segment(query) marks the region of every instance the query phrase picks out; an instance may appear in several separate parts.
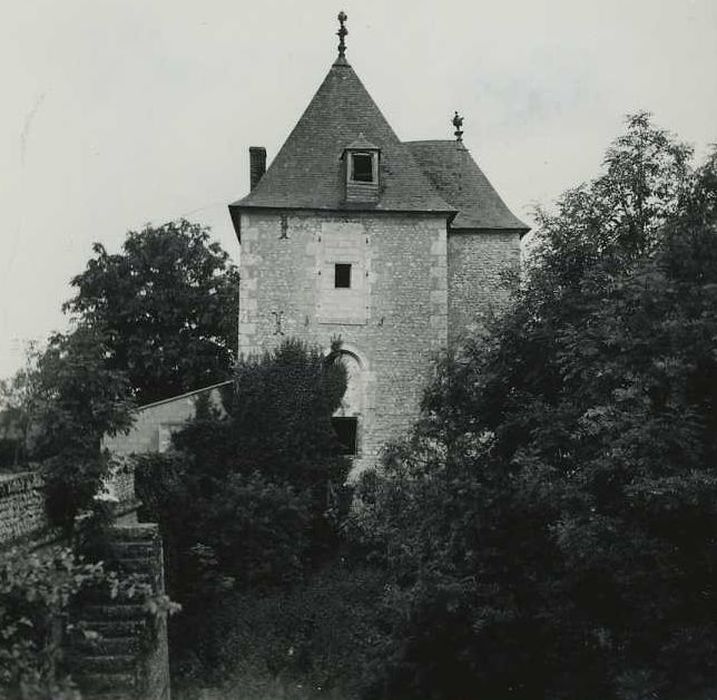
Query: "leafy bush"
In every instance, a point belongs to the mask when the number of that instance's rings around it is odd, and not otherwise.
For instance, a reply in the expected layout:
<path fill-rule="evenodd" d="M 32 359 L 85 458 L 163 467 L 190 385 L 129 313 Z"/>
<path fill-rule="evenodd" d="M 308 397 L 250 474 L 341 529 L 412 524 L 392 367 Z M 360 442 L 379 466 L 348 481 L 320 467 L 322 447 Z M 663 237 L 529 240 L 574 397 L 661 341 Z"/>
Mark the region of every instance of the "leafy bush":
<path fill-rule="evenodd" d="M 358 539 L 391 573 L 385 600 L 391 632 L 377 650 L 377 670 L 368 698 L 574 698 L 589 699 L 680 698 L 713 688 L 717 670 L 717 598 L 714 590 L 717 532 L 717 355 L 717 153 L 697 173 L 689 173 L 686 150 L 638 114 L 608 153 L 606 175 L 563 196 L 554 215 L 543 214 L 537 252 L 506 316 L 492 321 L 490 333 L 469 339 L 455 355 L 446 355 L 425 395 L 422 418 L 411 436 L 387 452 L 383 473 L 366 478 L 354 524 Z"/>
<path fill-rule="evenodd" d="M 331 508 L 331 494 L 340 491 L 348 471 L 349 461 L 342 456 L 330 420 L 345 390 L 345 369 L 296 341 L 287 341 L 274 352 L 258 360 L 243 361 L 237 368 L 234 400 L 225 414 L 206 406 L 188 426 L 173 437 L 176 453 L 166 456 L 147 455 L 138 459 L 137 488 L 150 518 L 156 517 L 164 529 L 171 549 L 183 557 L 197 545 L 212 553 L 222 574 L 233 577 L 237 585 L 279 583 L 299 574 L 334 544 L 336 535 Z"/>
<path fill-rule="evenodd" d="M 343 488 L 349 465 L 332 430 L 331 417 L 345 392 L 346 378 L 344 366 L 296 341 L 287 341 L 272 353 L 238 363 L 234 393 L 229 394 L 222 410 L 199 404 L 196 418 L 173 438 L 174 453 L 139 456 L 136 478 L 138 496 L 144 503 L 143 518 L 160 522 L 167 551 L 167 578 L 170 594 L 184 605 L 184 613 L 171 623 L 175 660 L 205 643 L 199 631 L 208 606 L 218 605 L 220 610 L 230 590 L 252 590 L 256 596 L 276 587 L 286 587 L 302 579 L 335 554 L 338 544 L 338 523 L 348 501 Z"/>
<path fill-rule="evenodd" d="M 250 591 L 227 594 L 221 603 L 208 606 L 203 617 L 195 622 L 202 628 L 195 635 L 200 642 L 184 658 L 173 688 L 180 698 L 191 697 L 193 688 L 210 683 L 228 698 L 240 696 L 252 700 L 267 698 L 340 698 L 346 700 L 357 697 L 366 677 L 371 651 L 377 642 L 381 608 L 377 604 L 383 588 L 384 576 L 380 571 L 360 566 L 354 568 L 338 558 L 296 584 L 258 593 Z M 211 669 L 209 676 L 204 669 Z"/>
<path fill-rule="evenodd" d="M 85 563 L 66 548 L 57 548 L 49 552 L 38 554 L 19 548 L 4 553 L 0 568 L 0 696 L 25 700 L 70 700 L 80 696 L 67 673 L 60 645 L 74 631 L 68 620 L 68 610 L 73 597 L 88 586 L 104 585 L 107 581 L 102 565 Z"/>

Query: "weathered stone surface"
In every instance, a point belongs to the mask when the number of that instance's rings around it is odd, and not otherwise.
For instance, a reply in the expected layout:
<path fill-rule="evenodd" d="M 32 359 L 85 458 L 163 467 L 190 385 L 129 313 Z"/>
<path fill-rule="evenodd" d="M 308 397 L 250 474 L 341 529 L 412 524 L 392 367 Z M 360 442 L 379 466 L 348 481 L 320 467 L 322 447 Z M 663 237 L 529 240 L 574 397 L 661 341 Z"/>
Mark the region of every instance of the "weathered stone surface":
<path fill-rule="evenodd" d="M 499 311 L 506 301 L 507 294 L 500 276 L 506 271 L 518 271 L 520 263 L 520 246 L 519 231 L 488 231 L 462 231 L 449 234 L 447 259 L 449 343 L 454 344 L 459 343 L 462 336 L 475 330 L 480 326 L 485 315 L 492 311 Z"/>
<path fill-rule="evenodd" d="M 286 338 L 295 337 L 328 350 L 333 338 L 341 336 L 345 350 L 356 358 L 360 367 L 362 405 L 355 410 L 359 421 L 359 452 L 355 463 L 357 471 L 374 463 L 384 442 L 403 433 L 417 414 L 421 392 L 429 375 L 431 354 L 447 344 L 446 267 L 446 216 L 435 214 L 292 212 L 287 215 L 286 239 L 281 237 L 281 214 L 277 211 L 242 213 L 242 231 L 252 233 L 242 239 L 239 335 L 240 352 L 247 355 L 274 348 Z M 336 263 L 352 265 L 352 288 L 335 289 L 333 276 Z"/>
<path fill-rule="evenodd" d="M 273 348 L 287 337 L 295 337 L 327 349 L 332 339 L 339 336 L 360 365 L 362 405 L 356 414 L 359 420 L 359 451 L 355 463 L 356 471 L 374 464 L 382 446 L 405 431 L 417 415 L 421 394 L 429 375 L 432 355 L 478 325 L 481 315 L 505 302 L 500 285 L 501 270 L 519 266 L 519 232 L 491 231 L 448 233 L 445 215 L 356 212 L 343 214 L 319 211 L 253 211 L 241 213 L 242 243 L 239 333 L 239 350 L 247 355 Z M 334 288 L 334 264 L 352 264 L 351 289 Z M 282 237 L 282 217 L 286 220 L 286 237 Z"/>
<path fill-rule="evenodd" d="M 48 528 L 48 523 L 45 511 L 44 484 L 42 478 L 38 472 L 25 472 L 20 474 L 4 475 L 0 478 L 0 547 L 30 536 Z"/>

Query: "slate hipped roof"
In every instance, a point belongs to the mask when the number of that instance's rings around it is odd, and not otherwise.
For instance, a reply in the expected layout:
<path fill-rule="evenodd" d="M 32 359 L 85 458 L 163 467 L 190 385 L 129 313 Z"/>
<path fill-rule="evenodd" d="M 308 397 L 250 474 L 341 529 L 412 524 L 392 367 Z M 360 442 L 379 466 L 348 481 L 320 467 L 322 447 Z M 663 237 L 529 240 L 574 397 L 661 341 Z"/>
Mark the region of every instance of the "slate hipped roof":
<path fill-rule="evenodd" d="M 359 135 L 380 149 L 379 202 L 362 204 L 361 208 L 391 211 L 439 212 L 451 213 L 455 210 L 444 201 L 429 182 L 407 148 L 399 140 L 347 61 L 338 60 L 333 65 L 314 97 L 274 160 L 252 192 L 230 207 L 303 208 L 337 210 L 357 208 L 345 202 L 345 179 L 342 158 L 345 149 L 358 139 Z"/>
<path fill-rule="evenodd" d="M 305 111 L 264 175 L 249 194 L 229 207 L 239 234 L 239 212 L 246 209 L 259 208 L 330 210 L 361 210 L 438 213 L 445 214 L 453 229 L 475 228 L 529 230 L 526 226 L 512 215 L 463 146 L 453 141 L 401 142 L 388 123 L 347 61 L 340 57 L 333 65 Z M 380 149 L 378 201 L 358 204 L 346 201 L 344 151 L 363 141 Z"/>
<path fill-rule="evenodd" d="M 527 232 L 530 228 L 513 215 L 474 160 L 469 152 L 461 142 L 450 140 L 405 142 L 428 178 L 443 198 L 454 206 L 459 212 L 451 223 L 451 229 L 506 229 Z"/>

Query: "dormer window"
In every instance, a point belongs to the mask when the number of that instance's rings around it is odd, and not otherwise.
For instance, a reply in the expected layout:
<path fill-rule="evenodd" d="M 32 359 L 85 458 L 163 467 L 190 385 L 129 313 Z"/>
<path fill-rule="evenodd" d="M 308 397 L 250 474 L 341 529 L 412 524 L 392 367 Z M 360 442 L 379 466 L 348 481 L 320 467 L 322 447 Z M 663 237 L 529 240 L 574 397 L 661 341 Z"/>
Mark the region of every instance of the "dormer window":
<path fill-rule="evenodd" d="M 370 153 L 360 153 L 356 152 L 350 154 L 350 169 L 351 167 L 350 177 L 352 181 L 370 183 L 374 182 L 374 154 Z"/>
<path fill-rule="evenodd" d="M 365 138 L 363 134 L 359 134 L 358 138 L 344 149 L 343 159 L 345 163 L 346 191 L 346 201 L 352 203 L 375 203 L 379 200 L 380 154 L 380 149 Z"/>

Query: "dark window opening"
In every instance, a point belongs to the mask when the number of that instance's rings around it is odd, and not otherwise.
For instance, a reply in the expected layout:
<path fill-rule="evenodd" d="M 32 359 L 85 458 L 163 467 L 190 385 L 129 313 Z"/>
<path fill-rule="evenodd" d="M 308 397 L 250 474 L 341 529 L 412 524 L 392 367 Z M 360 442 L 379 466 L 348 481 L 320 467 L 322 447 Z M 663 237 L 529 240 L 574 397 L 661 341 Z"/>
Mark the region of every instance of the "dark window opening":
<path fill-rule="evenodd" d="M 342 448 L 342 453 L 348 455 L 357 455 L 357 425 L 358 419 L 355 417 L 334 417 L 331 420 L 335 433 Z"/>
<path fill-rule="evenodd" d="M 369 183 L 373 182 L 373 157 L 369 154 L 353 154 L 351 158 L 352 167 L 351 176 L 351 180 L 358 182 L 365 182 Z"/>
<path fill-rule="evenodd" d="M 335 288 L 351 288 L 351 264 L 335 264 Z"/>

